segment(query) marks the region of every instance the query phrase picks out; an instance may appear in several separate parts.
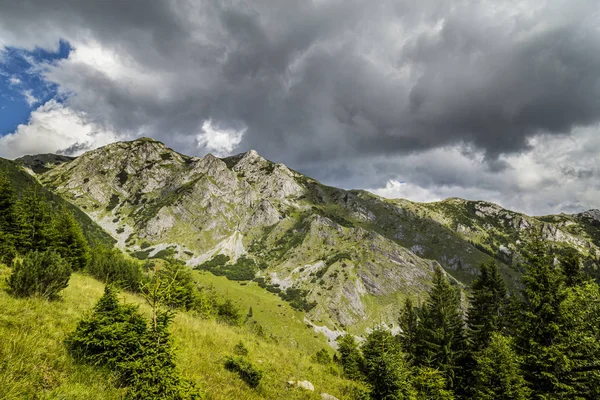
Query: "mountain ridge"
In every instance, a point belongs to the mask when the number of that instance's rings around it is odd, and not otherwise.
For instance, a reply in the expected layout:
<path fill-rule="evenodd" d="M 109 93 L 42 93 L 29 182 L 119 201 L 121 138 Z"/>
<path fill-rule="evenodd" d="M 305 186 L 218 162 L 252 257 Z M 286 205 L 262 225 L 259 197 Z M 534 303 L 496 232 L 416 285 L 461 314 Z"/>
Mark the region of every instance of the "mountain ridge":
<path fill-rule="evenodd" d="M 222 159 L 210 154 L 200 157 L 185 156 L 152 139 L 146 138 L 128 142 L 118 142 L 84 154 L 74 160 L 55 166 L 39 176 L 41 183 L 82 209 L 117 239 L 120 247 L 137 257 L 176 256 L 194 268 L 218 254 L 228 255 L 233 263 L 243 255 L 257 263 L 256 276 L 266 288 L 283 291 L 294 289 L 302 292 L 306 304 L 317 304 L 306 313 L 308 322 L 340 330 L 352 325 L 362 330 L 375 320 L 395 322 L 398 303 L 405 297 L 419 297 L 427 290 L 433 269 L 439 264 L 461 285 L 468 285 L 481 262 L 494 260 L 500 264 L 503 273 L 512 283 L 519 274 L 520 251 L 526 235 L 533 229 L 557 245 L 575 247 L 585 258 L 588 268 L 596 268 L 600 254 L 600 228 L 595 226 L 597 212 L 590 210 L 579 214 L 535 217 L 504 209 L 493 203 L 452 198 L 432 203 L 417 203 L 402 199 L 386 199 L 363 190 L 344 190 L 324 185 L 279 163 L 271 162 L 252 150 Z"/>

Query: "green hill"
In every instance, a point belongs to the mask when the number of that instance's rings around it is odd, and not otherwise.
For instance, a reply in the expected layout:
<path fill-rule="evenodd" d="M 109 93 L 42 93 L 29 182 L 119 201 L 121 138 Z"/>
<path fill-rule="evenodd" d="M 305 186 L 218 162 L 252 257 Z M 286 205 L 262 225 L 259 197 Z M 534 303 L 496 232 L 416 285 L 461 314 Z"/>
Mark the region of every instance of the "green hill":
<path fill-rule="evenodd" d="M 337 366 L 324 366 L 311 361 L 310 352 L 294 346 L 282 338 L 276 341 L 258 336 L 247 327 L 234 327 L 202 319 L 181 311 L 173 322 L 172 329 L 178 356 L 178 364 L 185 376 L 198 383 L 209 399 L 321 399 L 321 393 L 328 393 L 341 399 L 348 398 L 356 383 L 340 378 Z M 8 400 L 29 398 L 50 399 L 121 399 L 124 392 L 115 386 L 110 371 L 75 364 L 66 351 L 63 341 L 85 312 L 90 310 L 103 293 L 103 284 L 85 275 L 74 274 L 67 289 L 62 292 L 62 299 L 56 303 L 37 299 L 15 299 L 7 294 L 4 287 L 0 288 L 0 376 L 0 398 Z M 249 388 L 234 374 L 224 369 L 223 360 L 241 340 L 249 350 L 249 358 L 265 373 L 261 383 L 256 389 Z M 308 380 L 314 384 L 315 392 L 288 387 L 287 380 Z M 122 293 L 123 302 L 139 304 L 143 312 L 149 315 L 149 310 L 138 296 Z M 263 306 L 254 305 L 256 311 L 270 312 L 268 300 L 262 299 Z M 0 283 L 9 275 L 9 268 L 0 266 Z M 325 341 L 312 338 L 314 348 Z M 292 312 L 284 308 L 285 313 Z"/>

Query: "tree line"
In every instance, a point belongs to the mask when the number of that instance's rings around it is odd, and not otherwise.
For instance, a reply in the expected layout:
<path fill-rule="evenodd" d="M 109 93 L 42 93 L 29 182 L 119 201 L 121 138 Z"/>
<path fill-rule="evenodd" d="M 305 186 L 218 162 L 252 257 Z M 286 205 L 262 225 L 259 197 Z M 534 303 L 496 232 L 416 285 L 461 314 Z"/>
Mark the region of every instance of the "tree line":
<path fill-rule="evenodd" d="M 555 251 L 539 238 L 534 238 L 525 250 L 524 272 L 519 292 L 510 293 L 495 263 L 481 265 L 479 274 L 471 286 L 467 306 L 458 287 L 454 286 L 440 267 L 435 271 L 432 288 L 426 301 L 422 305 L 406 300 L 399 318 L 400 333 L 394 336 L 388 329 L 376 326 L 361 345 L 353 336 L 346 334 L 338 339 L 340 362 L 347 378 L 365 381 L 370 387 L 373 399 L 574 399 L 600 399 L 600 288 L 582 269 L 580 259 L 575 251 Z"/>

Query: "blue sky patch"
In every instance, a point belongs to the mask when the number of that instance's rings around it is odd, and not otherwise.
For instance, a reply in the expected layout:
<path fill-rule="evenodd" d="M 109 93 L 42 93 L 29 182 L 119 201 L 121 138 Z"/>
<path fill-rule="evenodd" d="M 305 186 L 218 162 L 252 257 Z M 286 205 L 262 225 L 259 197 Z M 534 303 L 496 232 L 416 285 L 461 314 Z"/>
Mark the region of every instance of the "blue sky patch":
<path fill-rule="evenodd" d="M 57 91 L 57 86 L 44 80 L 36 66 L 45 63 L 52 63 L 68 57 L 72 48 L 68 42 L 61 41 L 56 52 L 39 49 L 31 51 L 10 47 L 4 48 L 0 53 L 0 136 L 14 132 L 18 125 L 27 122 L 32 111 L 49 100 L 56 97 Z"/>

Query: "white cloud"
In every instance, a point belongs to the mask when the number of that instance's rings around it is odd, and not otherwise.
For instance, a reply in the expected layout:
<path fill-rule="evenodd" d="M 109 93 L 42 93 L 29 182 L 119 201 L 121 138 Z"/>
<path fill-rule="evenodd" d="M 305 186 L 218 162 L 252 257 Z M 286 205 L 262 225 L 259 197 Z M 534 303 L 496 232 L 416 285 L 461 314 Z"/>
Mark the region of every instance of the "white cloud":
<path fill-rule="evenodd" d="M 238 146 L 241 141 L 246 129 L 237 130 L 233 129 L 221 129 L 214 126 L 212 120 L 208 120 L 203 123 L 202 132 L 197 135 L 198 148 L 204 148 L 218 156 L 224 156 L 229 155 Z"/>
<path fill-rule="evenodd" d="M 69 148 L 75 144 L 79 144 L 80 150 L 75 152 L 75 154 L 119 140 L 118 136 L 86 121 L 85 114 L 78 113 L 52 99 L 32 112 L 28 124 L 19 125 L 14 133 L 0 137 L 0 157 L 15 158 L 28 154 L 52 153 Z"/>
<path fill-rule="evenodd" d="M 38 103 L 40 100 L 34 96 L 32 90 L 24 90 L 22 93 L 26 101 L 30 107 Z"/>
<path fill-rule="evenodd" d="M 17 85 L 21 84 L 22 81 L 17 77 L 15 76 L 11 76 L 9 79 L 9 83 L 12 85 Z"/>
<path fill-rule="evenodd" d="M 389 198 L 404 198 L 415 201 L 436 201 L 451 197 L 491 201 L 510 209 L 536 215 L 565 212 L 575 212 L 597 207 L 600 196 L 600 182 L 596 179 L 600 172 L 600 126 L 575 129 L 571 135 L 561 137 L 539 136 L 530 141 L 531 151 L 500 157 L 509 166 L 499 172 L 488 169 L 481 154 L 467 154 L 458 147 L 439 149 L 391 160 L 391 168 L 403 172 L 383 186 L 369 189 L 378 195 Z"/>

